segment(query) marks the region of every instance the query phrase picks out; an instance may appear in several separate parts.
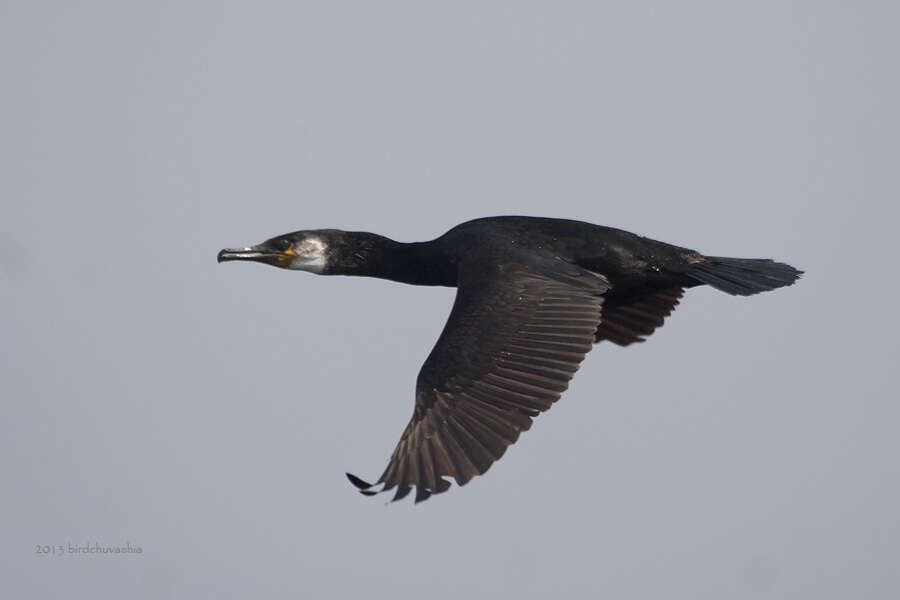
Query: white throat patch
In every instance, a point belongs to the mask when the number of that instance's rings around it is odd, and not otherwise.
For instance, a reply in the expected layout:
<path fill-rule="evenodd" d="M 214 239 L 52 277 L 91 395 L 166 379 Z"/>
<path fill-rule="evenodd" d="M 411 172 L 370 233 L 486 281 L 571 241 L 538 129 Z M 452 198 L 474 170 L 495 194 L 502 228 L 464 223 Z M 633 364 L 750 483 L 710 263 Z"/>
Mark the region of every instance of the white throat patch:
<path fill-rule="evenodd" d="M 291 262 L 290 269 L 302 270 L 320 274 L 324 271 L 327 261 L 326 253 L 327 249 L 327 245 L 320 237 L 310 236 L 295 244 L 293 249 L 296 255 Z"/>

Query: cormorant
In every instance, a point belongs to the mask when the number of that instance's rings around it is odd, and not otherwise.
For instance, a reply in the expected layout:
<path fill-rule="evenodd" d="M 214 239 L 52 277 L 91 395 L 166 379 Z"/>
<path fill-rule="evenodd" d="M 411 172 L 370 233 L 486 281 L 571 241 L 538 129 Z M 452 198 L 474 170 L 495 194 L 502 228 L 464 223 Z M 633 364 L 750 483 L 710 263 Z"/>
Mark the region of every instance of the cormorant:
<path fill-rule="evenodd" d="M 418 375 L 414 413 L 381 476 L 374 486 L 348 473 L 349 480 L 368 496 L 395 488 L 394 501 L 405 497 L 414 486 L 416 503 L 450 488 L 449 476 L 460 486 L 487 470 L 538 416 L 559 398 L 592 345 L 604 339 L 622 346 L 644 341 L 677 306 L 685 288 L 706 284 L 732 295 L 749 295 L 793 284 L 802 272 L 786 264 L 766 259 L 741 259 L 710 256 L 620 230 L 572 220 L 511 216 L 475 219 L 457 226 L 431 242 L 401 243 L 376 234 L 328 229 L 299 231 L 275 237 L 253 247 L 221 250 L 217 261 L 245 260 L 327 275 L 349 275 L 375 277 L 410 284 L 458 287 L 448 322 Z"/>

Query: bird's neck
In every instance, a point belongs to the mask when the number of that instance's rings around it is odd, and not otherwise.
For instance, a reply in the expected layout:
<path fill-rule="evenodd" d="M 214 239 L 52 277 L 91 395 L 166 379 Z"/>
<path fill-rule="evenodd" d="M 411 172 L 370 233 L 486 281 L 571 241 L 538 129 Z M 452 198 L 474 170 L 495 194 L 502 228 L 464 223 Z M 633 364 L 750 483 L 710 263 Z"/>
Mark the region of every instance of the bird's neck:
<path fill-rule="evenodd" d="M 344 258 L 336 274 L 373 277 L 416 285 L 428 285 L 455 286 L 457 277 L 455 261 L 444 253 L 439 244 L 434 241 L 426 242 L 401 243 L 379 235 L 366 232 L 347 232 L 345 248 L 341 252 Z"/>

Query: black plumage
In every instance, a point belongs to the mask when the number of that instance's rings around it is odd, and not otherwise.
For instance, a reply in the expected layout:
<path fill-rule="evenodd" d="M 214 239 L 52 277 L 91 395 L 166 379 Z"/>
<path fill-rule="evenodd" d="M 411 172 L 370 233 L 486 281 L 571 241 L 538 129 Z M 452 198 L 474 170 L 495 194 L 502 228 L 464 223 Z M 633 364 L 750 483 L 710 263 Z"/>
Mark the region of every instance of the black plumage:
<path fill-rule="evenodd" d="M 687 289 L 704 283 L 731 294 L 748 295 L 792 284 L 802 273 L 788 265 L 765 259 L 716 258 L 620 230 L 576 221 L 528 217 L 495 217 L 468 221 L 429 242 L 403 244 L 371 233 L 334 230 L 300 231 L 273 238 L 255 247 L 221 250 L 218 260 L 252 260 L 286 268 L 320 273 L 378 277 L 411 284 L 458 287 L 453 309 L 442 333 L 418 375 L 414 413 L 379 480 L 380 489 L 348 473 L 351 482 L 367 495 L 395 489 L 394 500 L 403 498 L 415 488 L 417 502 L 450 488 L 449 476 L 461 485 L 487 470 L 531 424 L 533 418 L 557 401 L 593 344 L 604 339 L 623 346 L 646 339 L 670 315 Z"/>

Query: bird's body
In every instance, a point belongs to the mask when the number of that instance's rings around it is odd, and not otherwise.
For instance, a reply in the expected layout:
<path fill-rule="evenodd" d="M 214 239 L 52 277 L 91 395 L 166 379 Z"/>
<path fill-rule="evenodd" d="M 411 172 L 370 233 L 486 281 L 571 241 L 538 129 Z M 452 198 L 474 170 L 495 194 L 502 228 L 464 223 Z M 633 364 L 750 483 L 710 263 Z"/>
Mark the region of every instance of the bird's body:
<path fill-rule="evenodd" d="M 707 284 L 732 294 L 748 295 L 792 284 L 801 273 L 788 265 L 765 259 L 737 259 L 713 257 L 616 229 L 570 220 L 514 216 L 482 218 L 461 224 L 431 242 L 400 243 L 372 233 L 334 230 L 301 231 L 273 238 L 255 247 L 220 251 L 219 260 L 249 260 L 318 273 L 376 277 L 416 285 L 436 285 L 458 287 L 455 304 L 442 334 L 418 375 L 414 414 L 378 483 L 386 490 L 396 488 L 395 500 L 404 497 L 415 486 L 417 502 L 450 487 L 441 476 L 451 476 L 461 485 L 489 468 L 531 423 L 531 419 L 557 400 L 593 343 L 606 339 L 623 346 L 645 339 L 672 312 L 686 288 Z M 351 481 L 367 494 L 375 493 L 369 484 L 351 475 Z"/>

